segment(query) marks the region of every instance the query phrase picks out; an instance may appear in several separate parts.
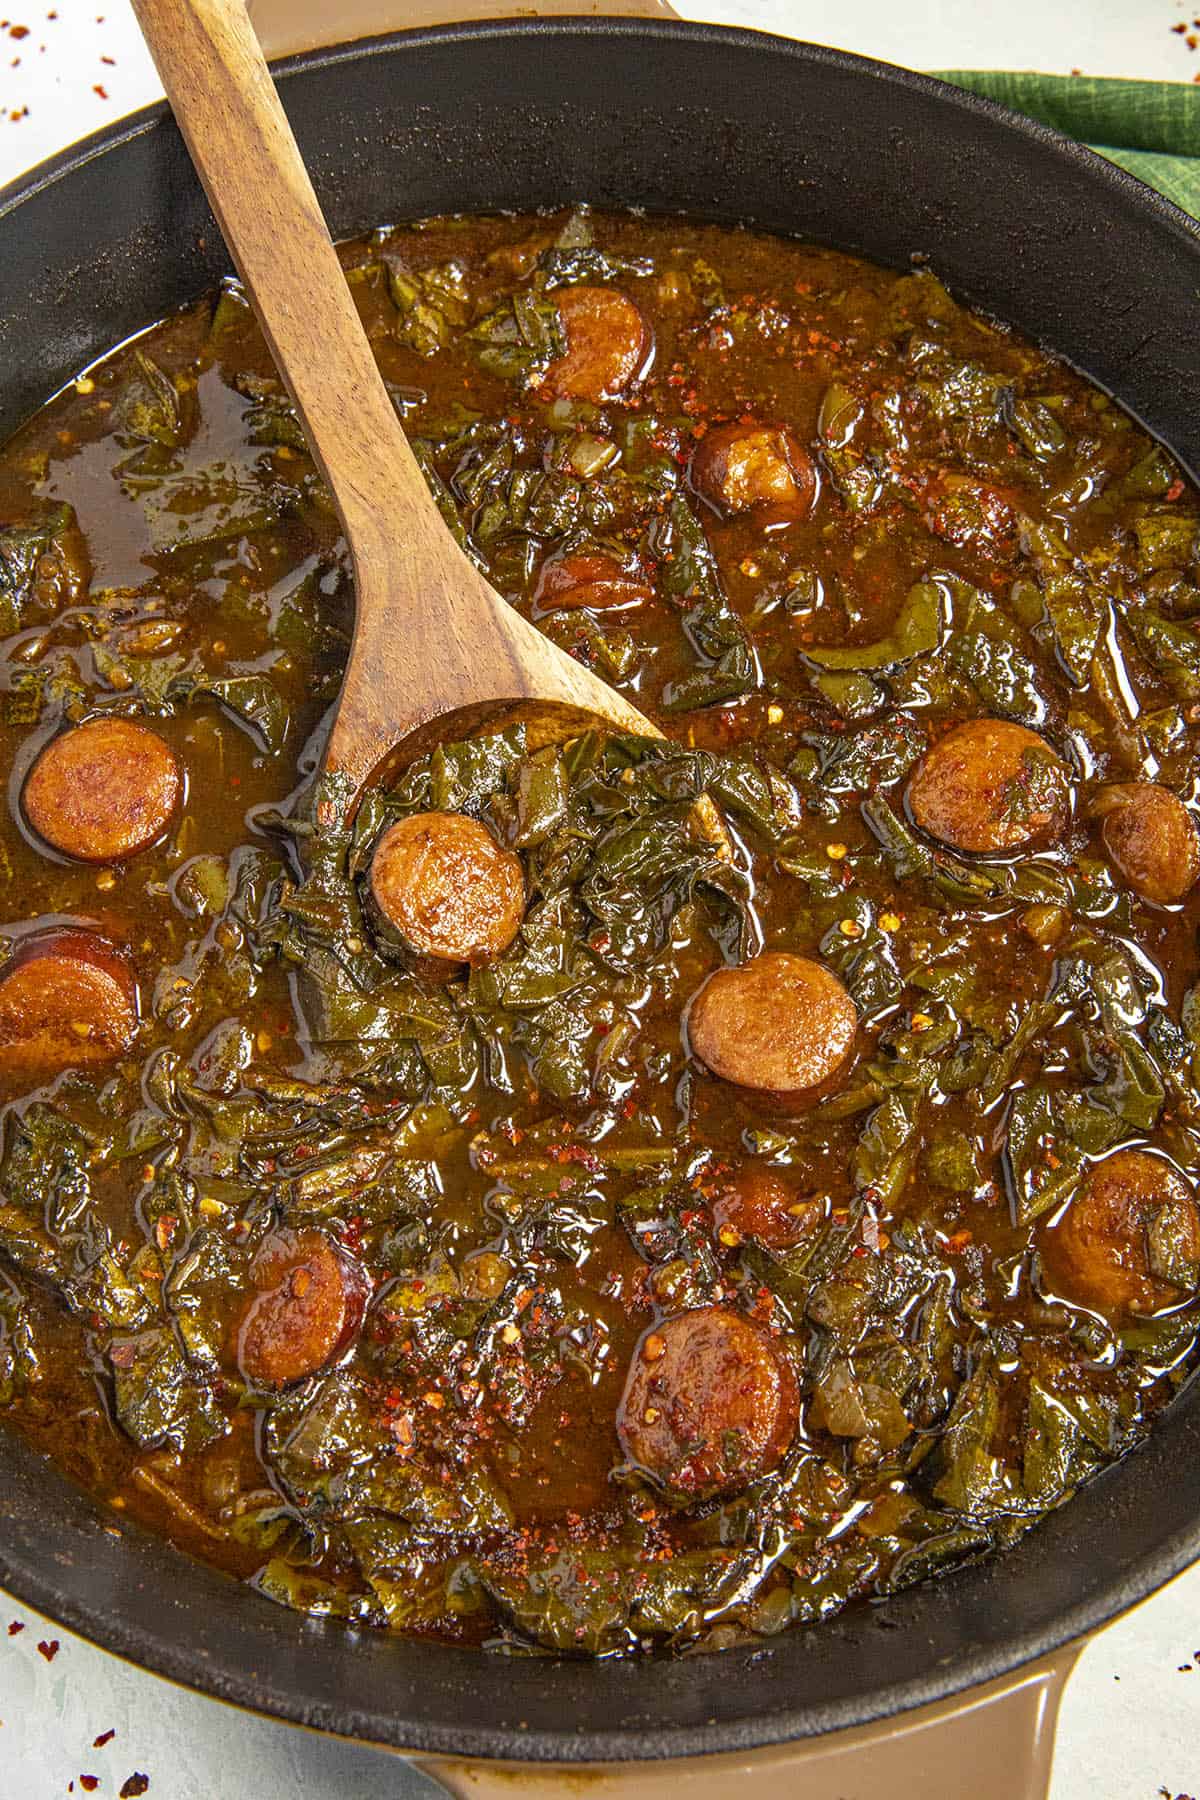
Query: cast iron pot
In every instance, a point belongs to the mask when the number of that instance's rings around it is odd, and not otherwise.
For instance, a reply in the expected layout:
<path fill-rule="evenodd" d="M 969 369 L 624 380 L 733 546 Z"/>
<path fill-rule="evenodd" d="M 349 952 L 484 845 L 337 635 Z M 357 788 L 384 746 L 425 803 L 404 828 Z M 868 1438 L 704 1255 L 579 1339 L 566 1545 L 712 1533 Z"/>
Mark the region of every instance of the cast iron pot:
<path fill-rule="evenodd" d="M 397 216 L 545 206 L 580 200 L 739 222 L 829 243 L 901 268 L 925 258 L 954 291 L 1063 354 L 1117 396 L 1194 469 L 1199 463 L 1200 230 L 1181 213 L 1119 170 L 1053 134 L 929 79 L 826 50 L 747 33 L 686 25 L 581 21 L 459 27 L 380 39 L 286 63 L 279 84 L 334 232 L 346 236 Z M 1094 1482 L 1002 1557 L 756 1648 L 648 1664 L 491 1658 L 303 1621 L 103 1510 L 15 1439 L 3 1439 L 0 1581 L 24 1600 L 109 1649 L 212 1695 L 325 1730 L 417 1751 L 544 1762 L 619 1761 L 752 1749 L 894 1716 L 999 1676 L 1099 1626 L 1200 1556 L 1200 1384 L 1193 1382 L 1168 1410 L 1145 1447 Z M 215 284 L 229 264 L 174 123 L 159 106 L 50 163 L 0 197 L 0 435 L 5 434 L 92 357 Z"/>

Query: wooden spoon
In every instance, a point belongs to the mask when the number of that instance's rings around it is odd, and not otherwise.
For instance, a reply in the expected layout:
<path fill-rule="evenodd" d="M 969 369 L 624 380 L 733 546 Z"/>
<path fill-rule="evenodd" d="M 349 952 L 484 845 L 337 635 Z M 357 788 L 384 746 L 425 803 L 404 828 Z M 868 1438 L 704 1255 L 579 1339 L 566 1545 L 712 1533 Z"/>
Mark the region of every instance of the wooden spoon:
<path fill-rule="evenodd" d="M 340 806 L 349 810 L 363 785 L 399 743 L 448 714 L 463 713 L 460 728 L 470 729 L 506 703 L 534 701 L 567 707 L 577 723 L 596 715 L 624 730 L 660 735 L 643 715 L 515 613 L 454 542 L 426 486 L 381 377 L 296 144 L 242 0 L 133 0 L 134 9 L 188 148 L 336 507 L 352 554 L 357 596 L 356 630 L 324 761 Z"/>

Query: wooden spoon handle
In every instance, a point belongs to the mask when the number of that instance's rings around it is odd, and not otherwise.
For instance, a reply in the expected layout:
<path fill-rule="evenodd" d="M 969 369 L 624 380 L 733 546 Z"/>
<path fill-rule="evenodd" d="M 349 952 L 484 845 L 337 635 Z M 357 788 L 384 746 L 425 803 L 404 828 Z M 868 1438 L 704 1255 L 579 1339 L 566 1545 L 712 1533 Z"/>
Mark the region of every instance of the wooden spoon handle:
<path fill-rule="evenodd" d="M 311 445 L 353 542 L 357 528 L 399 501 L 428 505 L 425 485 L 380 376 L 309 178 L 242 0 L 133 0 L 134 10 L 229 249 L 252 295 L 263 331 L 309 433 Z"/>
<path fill-rule="evenodd" d="M 535 699 L 567 707 L 573 715 L 600 715 L 628 730 L 653 729 L 633 707 L 514 612 L 461 552 L 442 522 L 389 399 L 243 0 L 133 0 L 134 8 L 202 182 L 339 512 L 355 566 L 356 606 L 354 639 L 323 762 L 326 777 L 337 777 L 326 806 L 346 808 L 396 744 L 446 713 L 476 719 L 496 706 Z"/>

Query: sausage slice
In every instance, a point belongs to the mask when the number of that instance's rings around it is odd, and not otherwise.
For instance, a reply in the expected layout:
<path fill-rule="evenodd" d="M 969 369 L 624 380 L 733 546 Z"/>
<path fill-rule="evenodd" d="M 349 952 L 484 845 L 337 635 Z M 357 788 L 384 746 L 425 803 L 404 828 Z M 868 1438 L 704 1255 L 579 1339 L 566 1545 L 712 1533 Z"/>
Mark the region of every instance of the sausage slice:
<path fill-rule="evenodd" d="M 524 875 L 518 856 L 501 846 L 483 825 L 466 816 L 442 811 L 411 815 L 390 826 L 375 847 L 370 872 L 370 894 L 385 920 L 415 954 L 452 962 L 472 962 L 498 956 L 512 943 L 522 922 L 525 899 Z"/>
<path fill-rule="evenodd" d="M 22 941 L 0 978 L 0 1078 L 41 1082 L 67 1069 L 102 1063 L 116 1058 L 130 1048 L 137 1030 L 136 984 L 129 961 L 121 950 L 94 932 L 69 928 L 40 932 Z"/>
<path fill-rule="evenodd" d="M 907 800 L 914 821 L 928 835 L 957 850 L 982 854 L 995 854 L 1050 842 L 1064 832 L 1068 813 L 1068 780 L 1065 768 L 1048 743 L 1032 731 L 1009 721 L 981 718 L 956 726 L 928 750 L 908 781 Z"/>
<path fill-rule="evenodd" d="M 690 477 L 694 489 L 717 510 L 728 515 L 766 506 L 781 516 L 801 517 L 810 511 L 816 494 L 816 469 L 812 458 L 788 427 L 777 425 L 760 426 L 734 423 L 710 429 L 698 443 L 691 459 Z"/>
<path fill-rule="evenodd" d="M 618 1414 L 618 1432 L 624 1454 L 682 1505 L 737 1492 L 778 1465 L 796 1433 L 799 1410 L 798 1388 L 791 1365 L 766 1332 L 747 1317 L 718 1306 L 707 1306 L 669 1318 L 643 1335 L 630 1366 Z"/>
<path fill-rule="evenodd" d="M 1127 883 L 1145 899 L 1166 906 L 1183 900 L 1200 876 L 1200 837 L 1189 809 L 1169 790 L 1155 783 L 1137 782 L 1104 787 L 1092 802 L 1091 811 L 1103 820 L 1101 834 L 1106 852 Z"/>
<path fill-rule="evenodd" d="M 787 953 L 767 952 L 740 966 L 722 969 L 709 977 L 693 998 L 686 1018 L 691 1050 L 716 1075 L 740 1086 L 792 1100 L 816 1098 L 845 1067 L 854 1045 L 858 1014 L 848 991 L 831 971 L 815 961 Z"/>
<path fill-rule="evenodd" d="M 642 371 L 652 347 L 652 334 L 638 307 L 627 295 L 609 287 L 578 285 L 558 289 L 554 295 L 567 343 L 565 353 L 550 365 L 545 377 L 545 387 L 554 395 L 598 402 L 620 395 Z"/>
<path fill-rule="evenodd" d="M 1157 1311 L 1179 1301 L 1196 1288 L 1200 1267 L 1200 1214 L 1189 1186 L 1164 1160 L 1141 1150 L 1123 1150 L 1092 1167 L 1059 1224 L 1042 1229 L 1039 1245 L 1047 1281 L 1053 1291 L 1114 1321 Z"/>
<path fill-rule="evenodd" d="M 601 611 L 628 610 L 654 598 L 653 589 L 630 574 L 613 557 L 598 553 L 576 552 L 547 561 L 541 569 L 534 597 L 538 607 L 542 612 L 583 607 Z"/>
<path fill-rule="evenodd" d="M 164 834 L 177 808 L 183 787 L 180 769 L 172 749 L 153 730 L 118 715 L 94 719 L 60 734 L 42 751 L 25 782 L 23 804 L 29 823 L 43 839 L 61 853 L 81 861 L 101 863 L 119 861 L 149 847 Z"/>
<path fill-rule="evenodd" d="M 824 1211 L 819 1201 L 802 1197 L 796 1187 L 789 1183 L 782 1172 L 755 1160 L 748 1162 L 721 1187 L 712 1204 L 713 1219 L 719 1234 L 739 1240 L 749 1238 L 772 1250 L 783 1251 L 796 1247 L 819 1225 Z"/>
<path fill-rule="evenodd" d="M 237 1361 L 244 1378 L 256 1386 L 280 1388 L 305 1379 L 341 1356 L 359 1331 L 371 1290 L 370 1279 L 359 1263 L 323 1233 L 315 1229 L 295 1230 L 283 1228 L 264 1239 L 251 1267 L 251 1279 L 256 1290 L 242 1317 L 237 1339 Z"/>

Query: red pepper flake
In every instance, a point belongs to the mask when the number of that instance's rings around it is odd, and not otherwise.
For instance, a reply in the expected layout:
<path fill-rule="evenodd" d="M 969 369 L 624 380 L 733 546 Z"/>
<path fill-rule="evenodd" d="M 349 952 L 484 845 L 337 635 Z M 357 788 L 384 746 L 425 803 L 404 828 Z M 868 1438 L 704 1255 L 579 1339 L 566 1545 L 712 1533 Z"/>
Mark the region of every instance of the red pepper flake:
<path fill-rule="evenodd" d="M 564 1163 L 581 1165 L 591 1173 L 596 1174 L 600 1173 L 604 1167 L 602 1158 L 582 1144 L 555 1144 L 547 1147 L 547 1157 L 560 1165 Z"/>
<path fill-rule="evenodd" d="M 8 1633 L 9 1637 L 14 1637 L 18 1635 L 26 1629 L 24 1622 L 13 1620 L 8 1627 Z"/>
<path fill-rule="evenodd" d="M 109 97 L 105 88 L 101 83 L 93 84 L 92 91 L 103 100 L 107 100 Z"/>
<path fill-rule="evenodd" d="M 23 39 L 29 35 L 29 27 L 18 24 L 14 24 L 9 27 L 9 36 L 14 39 L 19 40 Z"/>
<path fill-rule="evenodd" d="M 37 1647 L 38 1651 L 48 1663 L 52 1662 L 59 1652 L 60 1644 L 58 1640 L 43 1641 L 38 1642 Z"/>
<path fill-rule="evenodd" d="M 114 57 L 102 55 L 100 59 L 102 63 L 107 66 L 116 66 Z"/>
<path fill-rule="evenodd" d="M 868 1216 L 863 1219 L 861 1226 L 861 1233 L 863 1241 L 867 1248 L 876 1252 L 886 1247 L 887 1239 L 887 1234 L 881 1231 L 879 1220 Z"/>
<path fill-rule="evenodd" d="M 95 1791 L 99 1786 L 99 1777 L 94 1775 L 86 1774 L 82 1774 L 79 1778 L 80 1787 L 86 1792 L 90 1793 Z"/>
<path fill-rule="evenodd" d="M 101 1748 L 105 1746 L 116 1737 L 115 1727 L 110 1729 L 97 1736 L 94 1740 L 93 1748 Z"/>
<path fill-rule="evenodd" d="M 361 1250 L 363 1242 L 363 1234 L 365 1222 L 362 1216 L 356 1214 L 350 1218 L 341 1234 L 341 1240 L 346 1247 L 356 1252 Z"/>
<path fill-rule="evenodd" d="M 142 1773 L 136 1772 L 129 1777 L 120 1790 L 119 1800 L 139 1800 L 148 1790 L 150 1786 L 149 1777 Z"/>

